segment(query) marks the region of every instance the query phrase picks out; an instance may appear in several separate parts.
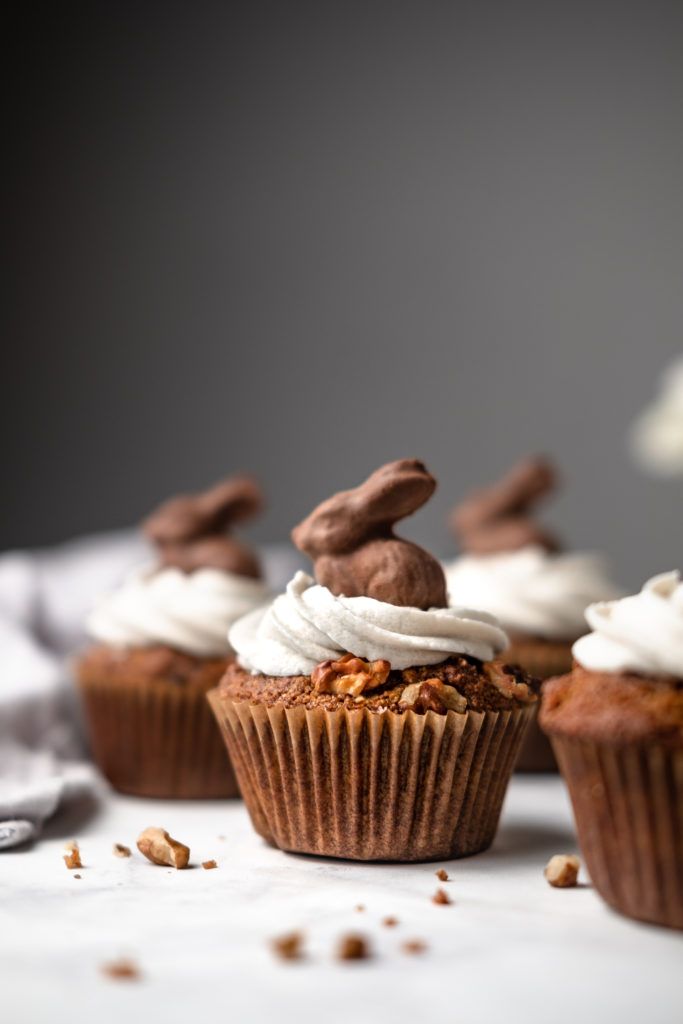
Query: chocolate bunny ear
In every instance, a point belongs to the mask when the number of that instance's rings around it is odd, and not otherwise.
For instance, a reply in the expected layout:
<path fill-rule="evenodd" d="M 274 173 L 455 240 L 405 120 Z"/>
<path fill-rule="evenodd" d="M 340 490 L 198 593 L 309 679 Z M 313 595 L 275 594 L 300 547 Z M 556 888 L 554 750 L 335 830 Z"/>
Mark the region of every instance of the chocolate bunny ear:
<path fill-rule="evenodd" d="M 560 546 L 556 536 L 533 519 L 533 506 L 557 487 L 557 472 L 549 461 L 539 456 L 523 460 L 514 466 L 498 483 L 475 491 L 453 510 L 450 519 L 451 527 L 464 550 L 470 553 L 479 554 L 513 551 L 528 545 L 538 545 L 549 551 L 556 551 Z"/>
<path fill-rule="evenodd" d="M 262 493 L 257 483 L 249 477 L 234 476 L 199 494 L 181 496 L 164 503 L 143 522 L 143 531 L 159 548 L 162 564 L 179 568 L 187 572 L 200 568 L 214 568 L 250 577 L 260 577 L 259 560 L 248 547 L 226 534 L 231 526 L 256 514 L 263 505 Z"/>
<path fill-rule="evenodd" d="M 249 518 L 261 509 L 263 502 L 262 493 L 257 483 L 249 477 L 236 476 L 227 479 L 198 494 L 179 496 L 163 503 L 143 522 L 143 529 L 146 535 L 157 544 L 177 543 L 224 532 L 231 525 Z"/>
<path fill-rule="evenodd" d="M 397 605 L 425 608 L 446 606 L 446 593 L 443 568 L 429 553 L 416 545 L 393 535 L 393 525 L 400 519 L 417 510 L 433 493 L 436 483 L 423 464 L 415 460 L 401 460 L 381 467 L 357 488 L 335 495 L 320 505 L 291 532 L 294 543 L 314 560 L 317 581 L 335 594 L 370 597 Z"/>
<path fill-rule="evenodd" d="M 353 550 L 369 539 L 391 535 L 394 524 L 399 520 L 413 513 L 427 501 L 436 487 L 436 482 L 420 461 L 407 459 L 386 464 L 371 474 L 365 482 L 354 489 L 337 493 L 316 507 L 310 515 L 293 529 L 291 536 L 296 546 L 314 559 L 326 554 L 339 554 Z"/>

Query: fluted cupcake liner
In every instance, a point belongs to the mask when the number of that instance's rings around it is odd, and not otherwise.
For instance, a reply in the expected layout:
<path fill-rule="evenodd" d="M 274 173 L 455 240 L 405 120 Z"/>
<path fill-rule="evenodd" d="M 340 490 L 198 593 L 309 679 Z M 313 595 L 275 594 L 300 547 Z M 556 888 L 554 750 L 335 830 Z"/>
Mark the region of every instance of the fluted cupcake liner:
<path fill-rule="evenodd" d="M 522 666 L 529 675 L 542 680 L 571 671 L 572 665 L 572 646 L 570 642 L 564 643 L 558 642 L 549 644 L 532 638 L 528 640 L 514 638 L 503 656 L 505 660 Z M 522 772 L 557 772 L 557 763 L 549 740 L 541 730 L 537 720 L 537 710 L 521 747 L 515 770 Z"/>
<path fill-rule="evenodd" d="M 207 695 L 222 730 L 253 825 L 267 841 L 287 851 L 366 861 L 416 861 L 466 856 L 488 848 L 494 838 L 506 789 L 520 744 L 531 717 L 531 708 L 458 714 L 373 713 L 366 709 L 333 711 L 233 702 L 213 690 Z"/>
<path fill-rule="evenodd" d="M 610 906 L 629 917 L 683 930 L 683 751 L 667 749 L 661 745 L 639 746 L 617 746 L 553 735 L 553 747 L 571 795 L 579 841 L 591 879 L 597 891 Z"/>
<path fill-rule="evenodd" d="M 137 680 L 126 686 L 119 682 L 87 678 L 79 681 L 88 721 L 93 758 L 113 787 L 124 793 L 141 796 L 164 798 L 218 798 L 239 796 L 239 790 L 219 731 L 206 701 L 206 688 L 195 685 L 183 685 L 160 679 L 145 681 Z"/>

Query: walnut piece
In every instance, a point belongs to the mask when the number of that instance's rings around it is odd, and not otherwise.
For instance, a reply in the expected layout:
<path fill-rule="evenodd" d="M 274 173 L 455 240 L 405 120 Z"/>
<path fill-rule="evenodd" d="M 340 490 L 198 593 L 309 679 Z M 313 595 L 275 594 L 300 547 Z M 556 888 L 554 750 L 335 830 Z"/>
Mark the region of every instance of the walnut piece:
<path fill-rule="evenodd" d="M 452 901 L 448 894 L 441 888 L 437 888 L 436 892 L 432 898 L 432 903 L 439 905 L 450 905 Z"/>
<path fill-rule="evenodd" d="M 516 678 L 510 665 L 499 661 L 485 663 L 484 667 L 490 683 L 504 696 L 509 699 L 513 699 L 525 703 L 530 703 L 536 700 L 536 695 L 526 682 L 521 682 Z"/>
<path fill-rule="evenodd" d="M 144 830 L 137 839 L 137 847 L 142 854 L 154 864 L 171 866 L 177 869 L 186 868 L 189 860 L 190 851 L 188 847 L 173 838 L 162 828 L 151 827 Z"/>
<path fill-rule="evenodd" d="M 64 847 L 69 851 L 63 858 L 67 869 L 72 870 L 84 867 L 83 866 L 81 859 L 78 843 L 74 842 L 70 842 Z"/>
<path fill-rule="evenodd" d="M 402 692 L 400 702 L 419 713 L 424 713 L 430 710 L 443 715 L 450 709 L 458 713 L 464 713 L 467 709 L 467 700 L 453 687 L 436 678 L 431 678 L 421 682 L 413 683 L 406 687 Z"/>
<path fill-rule="evenodd" d="M 580 859 L 574 855 L 559 854 L 552 856 L 544 870 L 545 877 L 550 885 L 554 887 L 564 888 L 576 886 L 580 867 Z"/>
<path fill-rule="evenodd" d="M 350 654 L 346 654 L 335 661 L 330 660 L 322 662 L 314 668 L 311 677 L 315 690 L 320 693 L 330 693 L 342 696 L 347 695 L 358 698 L 365 690 L 375 688 L 385 683 L 392 668 L 386 659 L 370 662 Z"/>
<path fill-rule="evenodd" d="M 284 960 L 299 960 L 303 958 L 303 934 L 300 932 L 292 932 L 276 938 L 271 941 L 271 947 L 276 956 Z"/>
<path fill-rule="evenodd" d="M 371 955 L 367 941 L 363 936 L 356 934 L 348 934 L 341 939 L 337 948 L 337 958 L 341 960 L 356 960 L 369 959 Z"/>
<path fill-rule="evenodd" d="M 131 852 L 130 848 L 125 845 L 116 842 L 113 846 L 113 852 L 114 856 L 121 858 L 128 858 L 131 856 Z"/>
<path fill-rule="evenodd" d="M 202 869 L 209 870 L 217 868 L 217 863 L 214 858 L 206 861 L 202 862 Z"/>
<path fill-rule="evenodd" d="M 101 970 L 108 977 L 115 980 L 139 980 L 141 974 L 139 969 L 135 963 L 131 960 L 126 958 L 121 958 L 118 960 L 103 964 Z"/>

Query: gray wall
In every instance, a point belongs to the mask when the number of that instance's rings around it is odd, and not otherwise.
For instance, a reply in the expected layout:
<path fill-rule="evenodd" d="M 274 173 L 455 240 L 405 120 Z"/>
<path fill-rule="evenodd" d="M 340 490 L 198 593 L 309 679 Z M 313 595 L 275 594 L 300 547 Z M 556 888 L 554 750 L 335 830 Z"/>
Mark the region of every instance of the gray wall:
<path fill-rule="evenodd" d="M 7 230 L 11 259 L 7 308 L 10 359 L 0 402 L 6 470 L 0 513 L 0 546 L 52 543 L 74 534 L 133 522 L 161 497 L 243 466 L 262 477 L 271 507 L 254 536 L 278 540 L 318 500 L 390 458 L 415 454 L 425 459 L 442 481 L 437 497 L 406 531 L 447 552 L 446 509 L 472 485 L 493 478 L 518 454 L 543 449 L 558 458 L 567 486 L 549 514 L 572 545 L 606 548 L 627 584 L 681 561 L 681 484 L 649 481 L 631 464 L 626 448 L 626 427 L 653 391 L 661 367 L 682 348 L 683 292 L 683 4 L 574 3 L 257 4 L 244 3 L 17 5 L 8 37 L 16 63 L 12 95 Z"/>

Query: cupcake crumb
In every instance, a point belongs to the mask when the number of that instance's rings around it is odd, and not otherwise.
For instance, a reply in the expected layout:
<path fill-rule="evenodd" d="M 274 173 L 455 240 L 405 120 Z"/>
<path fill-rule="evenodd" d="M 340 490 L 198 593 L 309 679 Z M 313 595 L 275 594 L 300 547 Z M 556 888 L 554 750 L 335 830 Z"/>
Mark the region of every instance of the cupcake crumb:
<path fill-rule="evenodd" d="M 443 882 L 449 881 L 449 876 L 446 870 L 440 867 L 435 873 L 436 877 Z"/>
<path fill-rule="evenodd" d="M 70 851 L 62 857 L 68 870 L 72 870 L 84 867 L 83 866 L 80 854 L 80 850 L 77 842 L 73 841 L 65 845 L 65 849 Z"/>
<path fill-rule="evenodd" d="M 217 863 L 215 859 L 212 859 L 202 862 L 202 869 L 209 870 L 217 868 Z"/>
<path fill-rule="evenodd" d="M 417 939 L 413 939 L 405 942 L 400 947 L 402 952 L 408 955 L 418 955 L 424 953 L 428 948 L 427 944 L 423 940 Z"/>
<path fill-rule="evenodd" d="M 580 866 L 580 859 L 574 855 L 559 854 L 552 856 L 544 870 L 544 874 L 546 879 L 551 886 L 562 888 L 575 887 L 577 883 Z"/>
<path fill-rule="evenodd" d="M 450 905 L 452 901 L 448 894 L 442 888 L 438 888 L 432 898 L 432 903 L 439 905 Z"/>
<path fill-rule="evenodd" d="M 123 844 L 119 843 L 114 843 L 113 848 L 113 852 L 114 856 L 121 858 L 129 858 L 131 855 L 131 851 L 129 847 Z"/>
<path fill-rule="evenodd" d="M 392 928 L 397 926 L 399 922 L 397 918 L 393 916 L 387 916 L 382 920 L 382 924 L 386 927 Z"/>
<path fill-rule="evenodd" d="M 77 873 L 73 875 L 74 878 L 79 880 L 83 877 L 78 873 Z"/>
<path fill-rule="evenodd" d="M 139 980 L 141 976 L 141 972 L 135 963 L 131 959 L 125 958 L 121 958 L 102 965 L 101 969 L 103 974 L 109 978 L 115 980 Z"/>
<path fill-rule="evenodd" d="M 352 933 L 342 937 L 337 948 L 337 959 L 345 961 L 350 960 L 360 960 L 372 958 L 368 943 L 364 936 Z"/>
<path fill-rule="evenodd" d="M 303 933 L 295 931 L 271 940 L 271 947 L 275 955 L 280 959 L 290 961 L 303 959 Z"/>
<path fill-rule="evenodd" d="M 364 904 L 357 904 L 355 908 L 356 912 L 364 912 L 366 908 Z"/>

